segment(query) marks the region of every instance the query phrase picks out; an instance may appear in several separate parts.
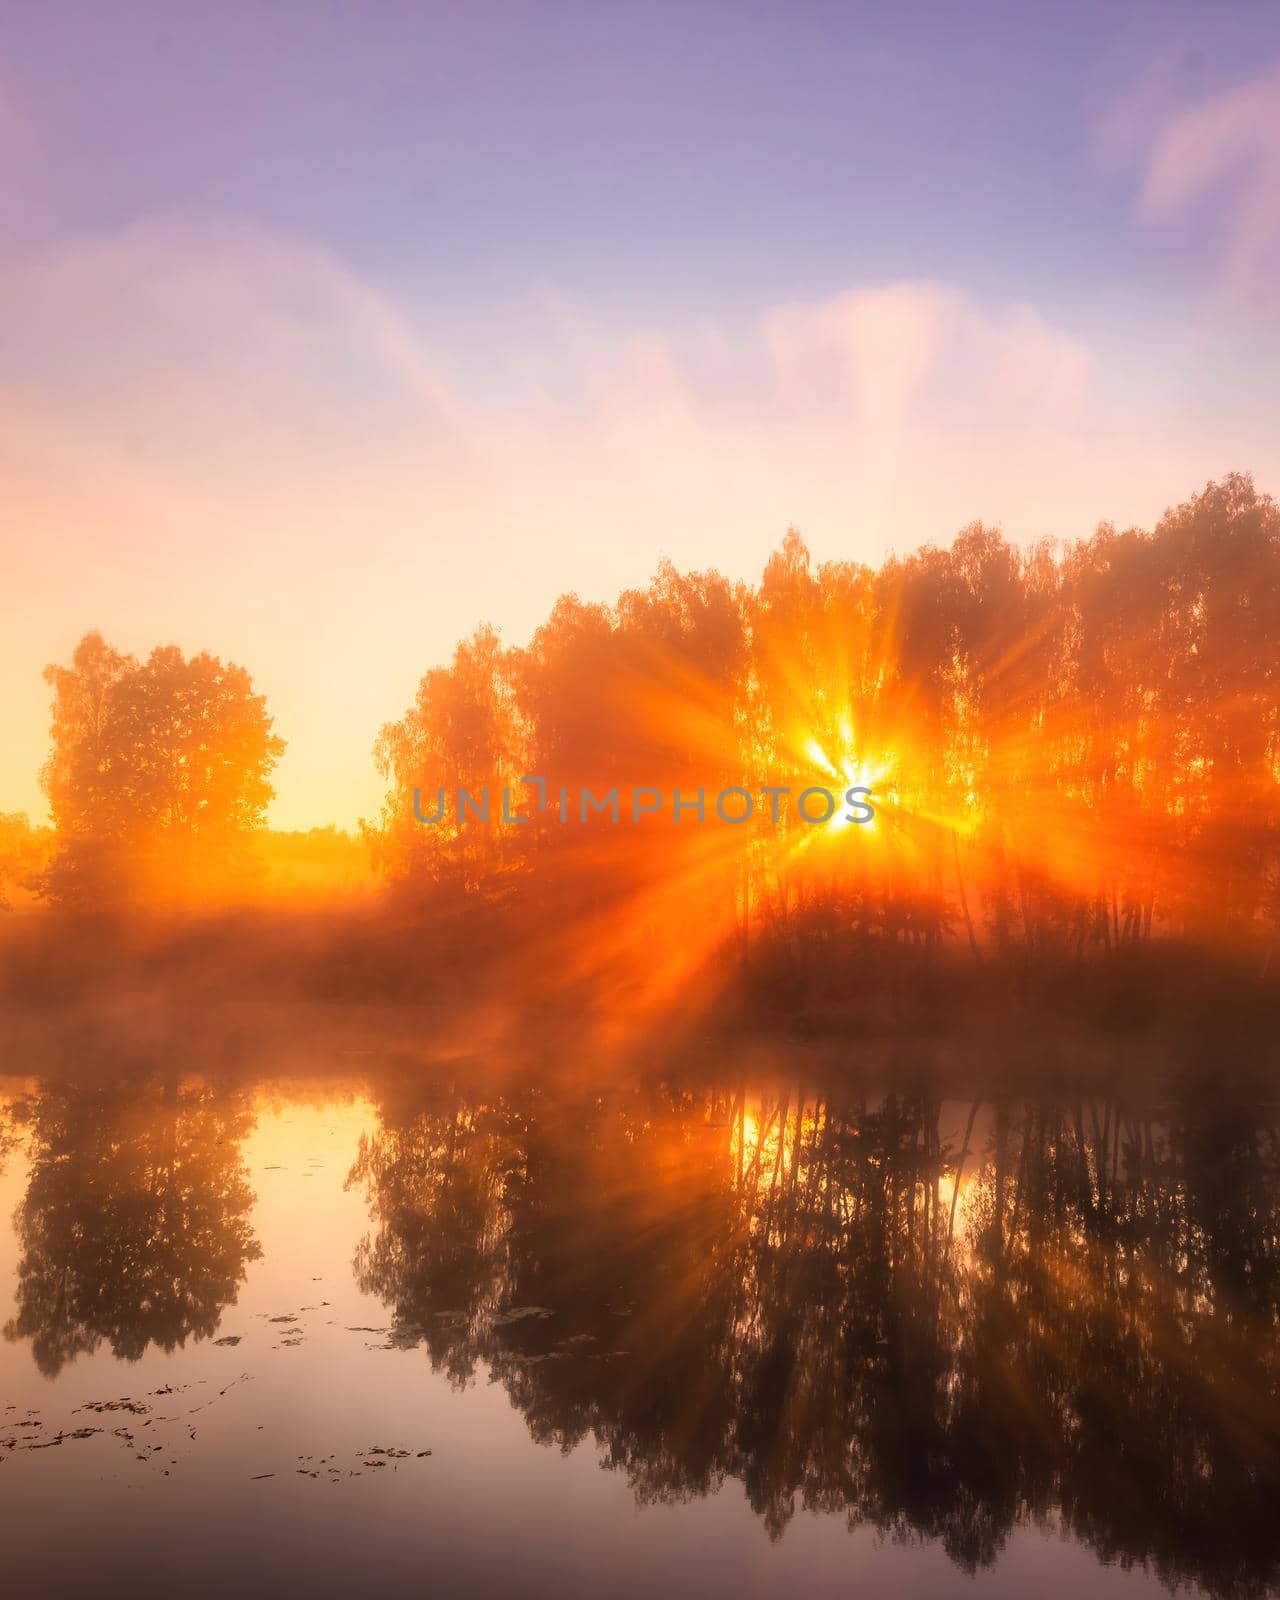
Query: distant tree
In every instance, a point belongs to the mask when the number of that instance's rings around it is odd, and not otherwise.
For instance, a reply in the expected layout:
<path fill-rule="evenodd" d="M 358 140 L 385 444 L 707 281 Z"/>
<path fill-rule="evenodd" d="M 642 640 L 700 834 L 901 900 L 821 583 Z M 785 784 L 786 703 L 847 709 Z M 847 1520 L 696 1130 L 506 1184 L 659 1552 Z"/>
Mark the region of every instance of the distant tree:
<path fill-rule="evenodd" d="M 25 813 L 0 813 L 0 910 L 10 909 L 12 892 L 30 890 L 41 870 L 47 863 L 50 847 L 50 829 L 33 827 Z"/>
<path fill-rule="evenodd" d="M 513 684 L 514 657 L 491 627 L 483 626 L 456 647 L 451 665 L 429 670 L 420 681 L 415 703 L 399 721 L 384 725 L 374 747 L 375 762 L 389 784 L 380 830 L 374 836 L 376 858 L 387 873 L 479 889 L 502 860 L 505 838 L 499 825 L 489 828 L 458 824 L 455 791 L 462 787 L 478 804 L 485 789 L 500 816 L 502 786 L 516 786 L 525 768 L 520 751 L 522 733 Z M 423 815 L 434 815 L 440 788 L 448 790 L 444 812 L 436 823 L 426 828 L 415 821 L 413 793 L 417 789 Z"/>
<path fill-rule="evenodd" d="M 51 755 L 41 775 L 57 832 L 57 851 L 40 883 L 41 893 L 62 904 L 177 894 L 226 880 L 245 861 L 245 846 L 274 793 L 268 777 L 285 748 L 245 670 L 204 653 L 187 660 L 175 646 L 156 648 L 144 663 L 116 652 L 95 631 L 82 638 L 69 668 L 52 664 L 44 673 L 54 692 Z"/>

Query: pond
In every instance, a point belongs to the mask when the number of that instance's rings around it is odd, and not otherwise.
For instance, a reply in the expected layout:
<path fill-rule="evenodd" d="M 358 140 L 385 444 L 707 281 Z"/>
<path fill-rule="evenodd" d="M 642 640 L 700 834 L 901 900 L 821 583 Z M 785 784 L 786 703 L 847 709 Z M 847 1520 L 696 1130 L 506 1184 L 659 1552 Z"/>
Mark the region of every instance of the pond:
<path fill-rule="evenodd" d="M 427 1594 L 1140 1596 L 1187 1588 L 1217 1595 L 1267 1593 L 1280 1582 L 1280 1181 L 1275 1106 L 1249 1094 L 1149 1082 L 1145 1088 L 946 1081 L 922 1069 L 816 1077 L 780 1053 L 771 1070 L 683 1064 L 670 1072 L 496 1075 L 463 1060 L 433 1061 L 349 1031 L 261 1061 L 237 1043 L 212 1064 L 205 1047 L 96 1047 L 92 1031 L 73 1053 L 26 1051 L 0 1087 L 0 1473 L 7 1585 L 17 1594 L 347 1594 L 407 1586 Z"/>

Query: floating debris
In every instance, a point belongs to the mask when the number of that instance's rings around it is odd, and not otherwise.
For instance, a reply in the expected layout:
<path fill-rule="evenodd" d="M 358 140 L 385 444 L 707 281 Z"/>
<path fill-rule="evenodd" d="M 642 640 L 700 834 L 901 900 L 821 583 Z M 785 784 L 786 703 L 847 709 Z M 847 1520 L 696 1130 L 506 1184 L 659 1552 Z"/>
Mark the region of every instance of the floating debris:
<path fill-rule="evenodd" d="M 515 1322 L 532 1318 L 545 1319 L 553 1316 L 554 1312 L 548 1308 L 535 1306 L 516 1307 L 506 1312 L 494 1314 L 490 1320 L 493 1326 L 504 1326 Z"/>
<path fill-rule="evenodd" d="M 102 1431 L 101 1429 L 87 1427 L 60 1433 L 49 1440 L 29 1443 L 25 1448 L 29 1450 L 41 1450 L 60 1446 L 64 1441 L 88 1438 Z"/>

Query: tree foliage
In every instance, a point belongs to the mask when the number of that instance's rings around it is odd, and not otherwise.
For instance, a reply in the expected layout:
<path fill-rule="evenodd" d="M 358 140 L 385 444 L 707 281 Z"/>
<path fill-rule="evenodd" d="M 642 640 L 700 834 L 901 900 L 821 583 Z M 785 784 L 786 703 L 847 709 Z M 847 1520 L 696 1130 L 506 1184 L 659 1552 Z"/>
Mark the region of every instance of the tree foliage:
<path fill-rule="evenodd" d="M 284 748 L 245 670 L 204 653 L 188 659 L 174 646 L 156 648 L 144 662 L 118 652 L 92 632 L 78 644 L 70 666 L 51 665 L 44 674 L 53 691 L 52 751 L 41 776 L 57 832 L 57 852 L 42 882 L 43 893 L 59 902 L 81 904 L 158 895 L 177 895 L 207 887 L 243 865 L 245 839 L 260 825 L 273 791 L 268 778 Z"/>
<path fill-rule="evenodd" d="M 814 562 L 793 529 L 754 587 L 662 566 L 652 584 L 607 606 L 562 597 L 526 649 L 505 648 L 487 627 L 424 678 L 415 706 L 383 730 L 377 753 L 389 787 L 377 839 L 387 875 L 421 894 L 461 881 L 480 900 L 523 885 L 542 909 L 608 908 L 609 932 L 592 943 L 617 948 L 625 925 L 651 949 L 654 929 L 675 929 L 710 955 L 733 937 L 814 965 L 836 931 L 851 965 L 858 941 L 933 947 L 964 938 L 975 953 L 1019 947 L 1081 953 L 1148 941 L 1156 932 L 1266 945 L 1276 934 L 1280 837 L 1280 510 L 1244 476 L 1231 476 L 1165 515 L 1152 532 L 1101 526 L 1092 538 L 1064 549 L 1019 546 L 981 524 L 965 529 L 947 549 L 929 547 L 879 566 Z M 620 837 L 563 825 L 552 807 L 526 824 L 456 822 L 453 789 L 511 786 L 516 807 L 533 799 L 518 779 L 532 773 L 559 787 L 621 788 L 624 813 L 632 785 L 707 790 L 739 784 L 758 796 L 750 826 L 696 829 L 658 822 Z M 796 814 L 796 790 L 808 782 L 872 787 L 879 811 L 875 828 L 820 839 Z M 425 828 L 412 817 L 412 789 L 433 798 L 447 789 L 445 823 Z M 792 786 L 777 818 L 758 799 L 766 783 Z"/>

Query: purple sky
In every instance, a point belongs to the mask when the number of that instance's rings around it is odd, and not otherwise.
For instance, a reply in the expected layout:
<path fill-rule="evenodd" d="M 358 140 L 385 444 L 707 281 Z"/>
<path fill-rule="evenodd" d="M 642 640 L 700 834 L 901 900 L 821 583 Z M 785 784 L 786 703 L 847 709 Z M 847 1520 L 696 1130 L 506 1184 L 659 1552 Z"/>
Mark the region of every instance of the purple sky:
<path fill-rule="evenodd" d="M 1240 466 L 1280 490 L 1273 403 L 1280 357 L 1280 7 L 1268 5 L 586 5 L 10 4 L 0 14 L 0 537 L 24 606 L 0 639 L 0 809 L 43 810 L 35 781 L 48 721 L 40 669 L 92 625 L 131 650 L 170 641 L 236 656 L 268 692 L 291 750 L 280 775 L 277 822 L 350 821 L 378 800 L 367 751 L 379 723 L 403 709 L 418 675 L 482 618 L 520 642 L 564 588 L 602 599 L 648 577 L 660 555 L 751 576 L 793 520 L 819 555 L 876 559 L 984 517 L 1018 538 L 1085 535 L 1100 517 L 1149 522 L 1212 475 Z"/>

